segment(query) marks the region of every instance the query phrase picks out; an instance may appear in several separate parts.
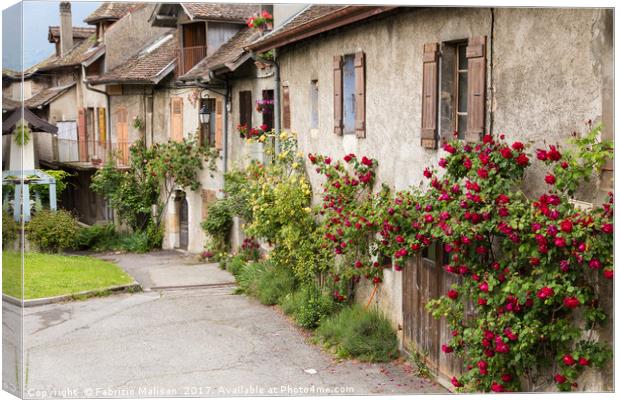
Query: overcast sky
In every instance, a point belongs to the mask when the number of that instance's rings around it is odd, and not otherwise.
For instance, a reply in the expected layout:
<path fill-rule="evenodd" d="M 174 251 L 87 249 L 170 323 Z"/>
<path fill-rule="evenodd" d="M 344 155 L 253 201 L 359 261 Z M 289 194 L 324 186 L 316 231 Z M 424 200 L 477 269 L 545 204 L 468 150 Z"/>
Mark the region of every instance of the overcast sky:
<path fill-rule="evenodd" d="M 23 64 L 25 69 L 41 61 L 54 52 L 54 46 L 47 41 L 48 25 L 59 25 L 59 1 L 30 1 L 26 0 L 2 11 L 2 63 L 3 67 L 21 70 L 21 41 L 22 21 L 24 26 L 23 49 Z M 99 6 L 102 2 L 72 1 L 72 14 L 73 26 L 87 26 L 82 20 Z M 23 19 L 21 18 L 23 6 Z"/>

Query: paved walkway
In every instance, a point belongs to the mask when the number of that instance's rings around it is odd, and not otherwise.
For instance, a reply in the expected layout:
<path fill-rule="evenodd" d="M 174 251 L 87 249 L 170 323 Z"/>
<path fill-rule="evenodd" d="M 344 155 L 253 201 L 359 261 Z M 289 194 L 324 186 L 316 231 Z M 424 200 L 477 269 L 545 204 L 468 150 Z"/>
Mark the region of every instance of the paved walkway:
<path fill-rule="evenodd" d="M 232 294 L 234 288 L 225 284 L 201 288 L 157 290 L 28 308 L 24 320 L 26 388 L 25 398 L 48 396 L 109 397 L 282 395 L 428 393 L 445 393 L 444 389 L 434 383 L 416 377 L 409 366 L 403 363 L 367 364 L 348 361 L 338 363 L 318 347 L 309 343 L 308 334 L 298 329 L 274 307 L 267 307 L 246 296 Z M 142 283 L 151 282 L 147 287 L 223 283 L 232 282 L 232 276 L 213 265 L 187 265 L 188 258 L 178 254 L 162 252 L 145 255 L 114 255 L 122 266 Z M 175 270 L 187 272 L 193 279 L 170 272 Z M 156 260 L 168 260 L 170 267 L 161 266 Z M 131 260 L 140 261 L 139 265 L 128 266 Z"/>

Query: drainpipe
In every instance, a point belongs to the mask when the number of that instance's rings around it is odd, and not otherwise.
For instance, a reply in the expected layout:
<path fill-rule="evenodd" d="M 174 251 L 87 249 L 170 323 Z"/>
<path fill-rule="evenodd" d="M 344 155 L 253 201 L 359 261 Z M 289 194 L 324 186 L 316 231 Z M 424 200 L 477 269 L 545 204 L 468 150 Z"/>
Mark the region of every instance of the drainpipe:
<path fill-rule="evenodd" d="M 272 66 L 274 70 L 274 129 L 276 134 L 275 143 L 275 153 L 278 154 L 279 152 L 279 135 L 281 131 L 280 103 L 280 88 L 281 84 L 280 79 L 280 73 L 279 64 L 275 61 L 265 60 L 261 58 L 255 53 L 251 51 L 250 56 L 255 61 L 259 61 Z M 276 59 L 276 49 L 273 49 L 274 60 Z"/>
<path fill-rule="evenodd" d="M 224 126 L 223 133 L 223 169 L 224 175 L 227 171 L 228 157 L 228 105 L 230 94 L 230 87 L 227 79 L 223 80 L 220 78 L 216 77 L 213 71 L 209 71 L 209 82 L 218 81 L 224 83 L 224 93 L 217 92 L 217 91 L 210 88 L 210 85 L 206 84 L 198 84 L 203 88 L 211 91 L 217 94 L 224 96 L 223 113 L 223 120 L 222 122 Z"/>

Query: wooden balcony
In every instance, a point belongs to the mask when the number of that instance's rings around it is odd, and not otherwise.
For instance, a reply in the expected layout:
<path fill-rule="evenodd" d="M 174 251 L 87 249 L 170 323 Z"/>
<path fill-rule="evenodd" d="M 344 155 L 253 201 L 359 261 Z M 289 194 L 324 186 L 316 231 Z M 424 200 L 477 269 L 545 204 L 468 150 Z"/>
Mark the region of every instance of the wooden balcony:
<path fill-rule="evenodd" d="M 119 142 L 107 143 L 94 140 L 82 141 L 70 139 L 59 139 L 56 135 L 38 131 L 35 135 L 35 152 L 37 152 L 39 159 L 52 164 L 61 163 L 69 164 L 86 168 L 101 168 L 108 160 L 113 159 L 116 166 L 120 168 L 127 167 L 129 163 L 130 148 L 131 142 Z"/>
<path fill-rule="evenodd" d="M 177 61 L 175 73 L 177 77 L 185 74 L 193 67 L 203 59 L 207 56 L 207 46 L 193 46 L 191 47 L 184 47 L 177 50 Z"/>

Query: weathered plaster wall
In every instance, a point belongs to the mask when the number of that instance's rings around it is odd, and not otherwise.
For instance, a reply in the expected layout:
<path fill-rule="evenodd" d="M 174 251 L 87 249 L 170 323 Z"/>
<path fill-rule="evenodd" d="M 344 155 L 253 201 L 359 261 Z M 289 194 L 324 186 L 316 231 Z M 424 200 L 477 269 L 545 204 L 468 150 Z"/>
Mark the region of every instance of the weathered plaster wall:
<path fill-rule="evenodd" d="M 57 98 L 49 104 L 49 122 L 53 124 L 59 121 L 77 121 L 77 91 L 75 86 Z"/>
<path fill-rule="evenodd" d="M 585 132 L 584 122 L 590 119 L 598 121 L 611 97 L 603 84 L 612 82 L 608 65 L 612 49 L 609 18 L 610 11 L 587 9 L 502 9 L 434 8 L 403 10 L 391 16 L 341 29 L 279 50 L 282 82 L 290 87 L 292 129 L 298 133 L 300 149 L 306 153 L 322 153 L 339 159 L 349 152 L 378 158 L 378 186 L 383 182 L 398 190 L 421 183 L 424 166 L 436 164 L 443 150 L 424 150 L 420 145 L 422 74 L 422 51 L 424 43 L 457 40 L 480 35 L 487 35 L 487 127 L 493 134 L 506 133 L 508 139 L 532 142 L 535 148 L 543 143 L 566 142 L 572 131 Z M 366 52 L 366 138 L 360 140 L 353 135 L 336 136 L 333 132 L 333 56 L 353 53 L 360 50 Z M 400 274 L 386 269 L 383 285 L 374 300 L 391 318 L 395 326 L 402 324 L 402 282 Z M 310 130 L 310 81 L 318 78 L 319 90 L 319 129 Z M 317 198 L 322 180 L 310 169 L 309 176 Z M 371 288 L 366 284 L 357 292 L 361 302 L 368 299 Z M 528 190 L 539 191 L 540 187 L 528 182 Z M 527 180 L 540 177 L 543 172 L 534 172 Z"/>

